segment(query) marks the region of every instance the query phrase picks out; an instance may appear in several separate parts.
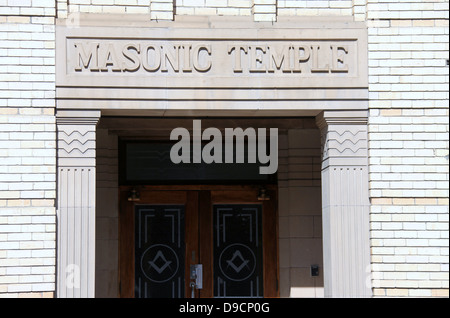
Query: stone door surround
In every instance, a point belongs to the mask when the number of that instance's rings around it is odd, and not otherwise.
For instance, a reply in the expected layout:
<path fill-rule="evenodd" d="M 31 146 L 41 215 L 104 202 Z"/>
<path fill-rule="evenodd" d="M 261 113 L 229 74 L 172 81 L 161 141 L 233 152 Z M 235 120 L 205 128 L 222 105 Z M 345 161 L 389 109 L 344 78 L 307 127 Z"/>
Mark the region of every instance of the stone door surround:
<path fill-rule="evenodd" d="M 348 21 L 325 21 L 289 19 L 271 23 L 256 23 L 242 18 L 230 20 L 209 17 L 163 22 L 129 21 L 114 22 L 89 16 L 79 18 L 77 26 L 69 25 L 63 19 L 57 22 L 57 75 L 56 79 L 58 146 L 58 215 L 57 296 L 62 297 L 95 297 L 95 132 L 98 119 L 104 115 L 138 116 L 314 116 L 322 133 L 322 197 L 325 292 L 326 297 L 371 297 L 369 237 L 369 209 L 367 147 L 368 86 L 367 81 L 367 31 L 364 24 Z"/>

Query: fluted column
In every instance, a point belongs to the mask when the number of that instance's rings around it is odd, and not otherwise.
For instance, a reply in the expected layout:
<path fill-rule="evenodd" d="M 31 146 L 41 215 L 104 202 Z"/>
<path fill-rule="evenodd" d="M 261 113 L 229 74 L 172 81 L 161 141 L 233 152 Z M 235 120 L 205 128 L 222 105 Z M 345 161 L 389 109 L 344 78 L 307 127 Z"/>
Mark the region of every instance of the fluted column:
<path fill-rule="evenodd" d="M 58 149 L 58 157 L 57 234 L 57 297 L 80 298 L 95 297 L 95 204 L 96 136 L 96 125 L 100 117 L 100 111 L 69 111 L 58 111 L 57 115 Z"/>
<path fill-rule="evenodd" d="M 322 198 L 324 273 L 324 288 L 326 297 L 371 297 L 371 289 L 369 237 L 369 198 L 368 165 L 367 111 L 324 111 L 316 119 L 321 132 L 322 140 Z"/>

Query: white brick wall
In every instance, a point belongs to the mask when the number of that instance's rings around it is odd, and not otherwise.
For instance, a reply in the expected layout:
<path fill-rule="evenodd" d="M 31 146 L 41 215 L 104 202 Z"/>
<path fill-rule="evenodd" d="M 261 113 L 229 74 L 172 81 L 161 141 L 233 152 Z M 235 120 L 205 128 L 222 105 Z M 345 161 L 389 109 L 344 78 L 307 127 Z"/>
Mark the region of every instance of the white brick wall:
<path fill-rule="evenodd" d="M 56 161 L 55 118 L 54 120 L 55 94 L 54 20 L 55 10 L 54 1 L 8 0 L 0 0 L 0 201 L 0 295 L 52 297 L 55 283 L 55 210 L 54 203 L 56 187 L 55 165 Z"/>
<path fill-rule="evenodd" d="M 278 10 L 278 15 L 283 16 L 352 16 L 353 10 L 353 2 L 357 2 L 361 3 L 361 1 L 355 0 L 329 0 L 321 1 L 323 0 L 312 1 L 302 0 L 298 1 L 294 0 L 277 0 Z"/>
<path fill-rule="evenodd" d="M 49 202 L 34 200 L 22 200 L 19 204 L 23 206 L 14 206 L 17 202 L 9 200 L 7 206 L 1 207 L 0 228 L 0 295 L 7 292 L 11 296 L 18 295 L 22 293 L 42 293 L 47 292 L 50 297 L 54 291 L 55 271 L 55 215 L 53 207 L 45 207 Z M 44 207 L 38 207 L 41 203 Z"/>
<path fill-rule="evenodd" d="M 151 19 L 156 20 L 173 20 L 174 10 L 176 15 L 208 15 L 231 16 L 248 16 L 253 15 L 255 21 L 268 22 L 273 22 L 277 20 L 277 16 L 291 16 L 295 15 L 308 16 L 350 16 L 354 15 L 357 20 L 365 20 L 365 0 L 317 0 L 313 1 L 301 0 L 185 0 L 57 0 L 58 12 L 58 17 L 66 17 L 68 12 L 99 13 L 141 13 L 146 14 L 150 13 Z"/>
<path fill-rule="evenodd" d="M 258 21 L 265 22 L 263 21 L 272 22 L 276 21 L 277 3 L 275 0 L 253 0 L 253 5 L 252 10 L 253 16 L 255 21 Z"/>
<path fill-rule="evenodd" d="M 369 63 L 370 117 L 369 122 L 370 192 L 372 199 L 371 216 L 372 260 L 374 276 L 374 294 L 378 296 L 448 296 L 448 209 L 449 153 L 448 136 L 449 128 L 448 99 L 449 69 L 448 64 L 448 1 L 375 1 L 369 0 L 367 4 L 367 19 L 369 38 Z"/>
<path fill-rule="evenodd" d="M 176 15 L 217 15 L 248 16 L 252 14 L 252 10 L 253 0 L 175 0 L 176 4 Z"/>
<path fill-rule="evenodd" d="M 137 13 L 148 14 L 150 11 L 150 2 L 155 0 L 146 0 L 67 0 L 67 10 L 70 12 L 97 13 L 131 13 L 129 14 Z M 66 5 L 61 4 L 61 10 Z"/>
<path fill-rule="evenodd" d="M 156 20 L 173 20 L 173 16 L 174 2 L 173 0 L 150 0 L 150 5 L 151 19 Z"/>

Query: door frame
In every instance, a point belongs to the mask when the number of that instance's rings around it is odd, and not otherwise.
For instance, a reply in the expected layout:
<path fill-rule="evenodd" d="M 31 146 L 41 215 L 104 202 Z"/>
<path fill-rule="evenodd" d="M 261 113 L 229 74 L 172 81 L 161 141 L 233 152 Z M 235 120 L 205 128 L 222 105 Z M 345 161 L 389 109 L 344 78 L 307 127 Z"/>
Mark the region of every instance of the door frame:
<path fill-rule="evenodd" d="M 186 234 L 185 255 L 186 259 L 185 270 L 185 275 L 189 274 L 189 264 L 203 263 L 203 289 L 195 291 L 195 298 L 214 298 L 213 270 L 214 266 L 213 253 L 213 232 L 212 221 L 213 217 L 212 208 L 214 204 L 263 204 L 263 218 L 262 222 L 263 234 L 263 265 L 264 297 L 268 298 L 279 297 L 279 264 L 278 241 L 278 200 L 277 185 L 150 185 L 146 186 L 119 186 L 119 204 L 118 263 L 119 297 L 134 298 L 134 239 L 130 239 L 134 234 L 134 204 L 145 204 L 145 200 L 149 200 L 151 193 L 158 192 L 162 194 L 170 193 L 170 204 L 186 204 L 185 227 L 191 229 Z M 141 201 L 129 201 L 128 197 L 133 189 L 139 193 Z M 270 200 L 257 200 L 261 188 L 265 189 Z M 189 279 L 185 281 L 185 297 L 190 297 Z M 160 204 L 169 203 L 163 194 Z"/>

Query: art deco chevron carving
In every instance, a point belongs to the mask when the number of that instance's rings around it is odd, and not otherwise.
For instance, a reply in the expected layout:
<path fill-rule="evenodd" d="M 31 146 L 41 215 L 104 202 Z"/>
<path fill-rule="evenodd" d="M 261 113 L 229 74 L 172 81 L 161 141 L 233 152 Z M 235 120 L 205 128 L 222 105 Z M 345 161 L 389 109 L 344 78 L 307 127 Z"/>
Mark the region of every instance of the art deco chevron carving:
<path fill-rule="evenodd" d="M 362 118 L 354 117 L 347 118 L 339 116 L 340 114 L 327 117 L 323 116 L 318 118 L 317 123 L 321 131 L 322 159 L 326 160 L 330 158 L 346 158 L 353 161 L 356 158 L 367 158 L 368 153 L 367 128 L 367 121 Z"/>
<path fill-rule="evenodd" d="M 60 111 L 57 116 L 58 148 L 58 166 L 82 167 L 95 165 L 96 143 L 96 125 L 100 116 L 100 112 L 92 111 Z"/>
<path fill-rule="evenodd" d="M 68 125 L 69 126 L 63 126 L 59 129 L 58 134 L 58 142 L 59 144 L 58 155 L 64 157 L 70 157 L 95 156 L 95 125 L 93 128 L 90 126 L 84 126 L 78 127 L 74 131 L 72 126 Z"/>
<path fill-rule="evenodd" d="M 340 126 L 335 126 L 323 134 L 323 157 L 327 158 L 330 156 L 352 157 L 357 156 L 367 156 L 367 128 Z"/>

